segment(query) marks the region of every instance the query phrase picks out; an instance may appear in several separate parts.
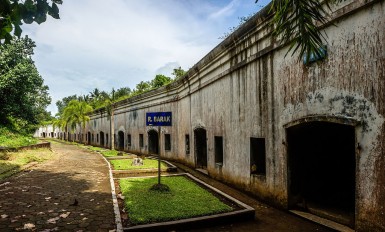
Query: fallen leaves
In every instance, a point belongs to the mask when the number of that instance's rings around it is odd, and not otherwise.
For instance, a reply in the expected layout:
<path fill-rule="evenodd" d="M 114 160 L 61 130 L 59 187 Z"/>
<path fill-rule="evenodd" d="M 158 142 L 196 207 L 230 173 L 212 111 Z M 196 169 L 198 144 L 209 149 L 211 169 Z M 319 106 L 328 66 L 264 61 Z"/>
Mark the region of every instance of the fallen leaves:
<path fill-rule="evenodd" d="M 65 219 L 66 218 L 70 215 L 71 212 L 65 212 L 67 213 L 63 213 L 61 214 L 57 217 L 52 218 L 47 220 L 47 223 L 50 224 L 56 224 L 58 220 L 62 219 L 61 218 Z"/>
<path fill-rule="evenodd" d="M 27 230 L 31 230 L 35 228 L 35 225 L 31 223 L 26 223 L 28 224 L 24 224 L 24 228 L 22 229 L 26 230 L 29 229 Z"/>
<path fill-rule="evenodd" d="M 60 218 L 61 217 L 57 217 L 49 219 L 47 221 L 48 224 L 56 224 L 57 222 Z"/>
<path fill-rule="evenodd" d="M 59 216 L 62 218 L 67 218 L 70 214 L 70 212 L 66 212 L 68 213 L 64 213 Z"/>

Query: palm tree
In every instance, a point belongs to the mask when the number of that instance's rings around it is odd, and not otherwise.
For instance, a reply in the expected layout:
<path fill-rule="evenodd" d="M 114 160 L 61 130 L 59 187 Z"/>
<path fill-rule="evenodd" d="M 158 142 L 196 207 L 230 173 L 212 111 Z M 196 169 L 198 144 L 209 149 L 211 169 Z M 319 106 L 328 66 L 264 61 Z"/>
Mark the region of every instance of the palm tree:
<path fill-rule="evenodd" d="M 81 127 L 80 135 L 85 130 L 86 122 L 90 121 L 90 117 L 87 115 L 93 111 L 93 108 L 84 101 L 82 101 L 72 100 L 67 106 L 64 110 L 63 115 L 64 121 L 67 123 L 65 124 L 70 126 L 72 130 L 75 129 L 78 124 L 80 124 L 80 129 Z M 82 137 L 82 142 L 84 142 L 84 137 Z"/>
<path fill-rule="evenodd" d="M 68 127 L 67 126 L 67 122 L 63 117 L 63 116 L 58 113 L 55 118 L 55 120 L 54 118 L 52 122 L 53 128 L 54 131 L 56 127 L 61 128 L 59 129 L 65 130 L 65 135 L 67 135 L 67 131 Z M 67 139 L 68 141 L 68 137 L 66 137 Z M 61 139 L 63 139 L 62 137 Z"/>
<path fill-rule="evenodd" d="M 307 60 L 312 54 L 322 58 L 321 50 L 325 36 L 321 33 L 317 24 L 321 23 L 322 24 L 326 23 L 328 14 L 326 10 L 330 10 L 331 4 L 341 2 L 344 0 L 327 0 L 323 1 L 319 0 L 272 0 L 270 7 L 270 11 L 274 14 L 272 22 L 275 27 L 273 34 L 276 37 L 282 37 L 281 43 L 289 43 L 290 46 L 288 52 L 292 51 L 292 55 L 299 49 L 300 58 L 306 55 Z"/>
<path fill-rule="evenodd" d="M 98 88 L 96 88 L 91 92 L 89 94 L 91 99 L 93 100 L 97 100 L 99 98 L 100 94 L 100 92 Z"/>

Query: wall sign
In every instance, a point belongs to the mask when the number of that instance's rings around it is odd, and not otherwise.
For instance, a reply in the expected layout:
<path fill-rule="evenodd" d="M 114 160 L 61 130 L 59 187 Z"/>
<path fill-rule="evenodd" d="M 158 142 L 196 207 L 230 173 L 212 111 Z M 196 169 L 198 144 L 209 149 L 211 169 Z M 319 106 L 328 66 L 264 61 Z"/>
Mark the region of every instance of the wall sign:
<path fill-rule="evenodd" d="M 172 126 L 172 112 L 147 112 L 146 115 L 146 126 Z"/>

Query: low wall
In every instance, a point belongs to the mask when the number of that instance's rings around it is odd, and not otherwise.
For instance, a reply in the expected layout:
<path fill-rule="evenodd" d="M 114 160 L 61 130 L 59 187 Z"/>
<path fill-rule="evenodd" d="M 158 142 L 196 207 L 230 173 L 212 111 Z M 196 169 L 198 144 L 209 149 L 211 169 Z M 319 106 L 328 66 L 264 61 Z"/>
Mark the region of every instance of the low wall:
<path fill-rule="evenodd" d="M 16 147 L 2 147 L 0 148 L 0 152 L 15 152 L 23 150 L 31 150 L 41 148 L 51 148 L 51 143 L 49 142 L 44 142 L 40 143 L 26 146 Z"/>

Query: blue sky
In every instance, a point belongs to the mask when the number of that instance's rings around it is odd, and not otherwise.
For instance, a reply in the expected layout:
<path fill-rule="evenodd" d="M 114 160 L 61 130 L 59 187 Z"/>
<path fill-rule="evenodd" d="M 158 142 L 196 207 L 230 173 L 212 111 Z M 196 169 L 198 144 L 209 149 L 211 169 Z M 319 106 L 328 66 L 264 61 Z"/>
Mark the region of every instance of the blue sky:
<path fill-rule="evenodd" d="M 108 91 L 113 88 L 127 87 L 134 88 L 137 83 L 153 79 L 157 73 L 169 76 L 173 69 L 180 66 L 186 70 L 190 68 L 212 49 L 221 42 L 221 38 L 230 28 L 239 25 L 239 17 L 247 16 L 258 11 L 270 1 L 260 0 L 257 5 L 254 0 L 107 0 L 65 0 L 60 9 L 60 20 L 55 20 L 51 18 L 41 25 L 33 24 L 23 26 L 23 34 L 26 34 L 36 42 L 35 54 L 33 58 L 40 73 L 49 87 L 52 103 L 47 109 L 54 115 L 57 111 L 55 102 L 66 96 L 77 94 L 87 94 L 95 88 Z"/>

